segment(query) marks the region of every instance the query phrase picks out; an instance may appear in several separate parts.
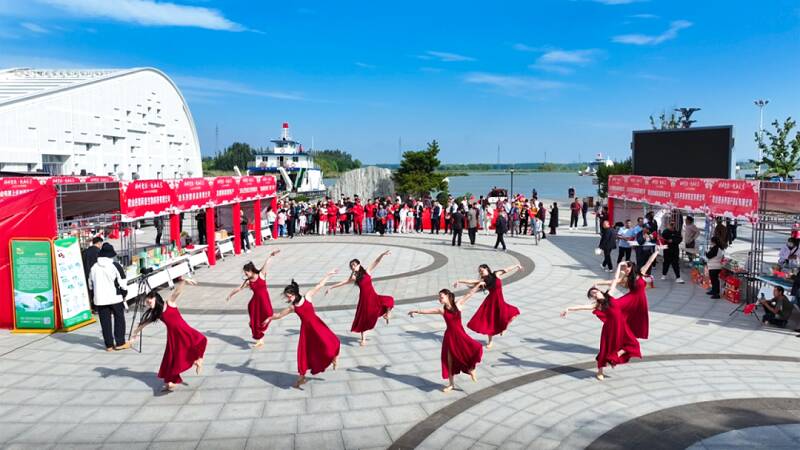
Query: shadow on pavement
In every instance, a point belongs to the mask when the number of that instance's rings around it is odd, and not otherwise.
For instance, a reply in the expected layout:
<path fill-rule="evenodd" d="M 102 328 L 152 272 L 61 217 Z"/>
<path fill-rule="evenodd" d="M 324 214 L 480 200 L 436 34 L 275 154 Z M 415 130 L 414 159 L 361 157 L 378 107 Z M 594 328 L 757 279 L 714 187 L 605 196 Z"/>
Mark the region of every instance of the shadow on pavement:
<path fill-rule="evenodd" d="M 151 388 L 153 391 L 154 396 L 168 395 L 169 391 L 162 391 L 164 384 L 153 372 L 147 371 L 149 372 L 133 371 L 126 367 L 118 368 L 97 367 L 93 370 L 99 373 L 102 378 L 117 377 L 132 378 L 141 382 Z"/>
<path fill-rule="evenodd" d="M 242 349 L 249 350 L 251 347 L 249 342 L 242 338 L 238 336 L 228 335 L 208 330 L 205 333 L 206 336 L 220 340 L 228 344 Z"/>
<path fill-rule="evenodd" d="M 554 341 L 540 338 L 523 338 L 523 341 L 534 344 L 541 344 L 536 346 L 536 348 L 542 350 L 569 353 L 573 353 L 596 354 L 598 349 L 580 344 Z"/>
<path fill-rule="evenodd" d="M 418 339 L 425 339 L 429 340 L 442 341 L 442 335 L 440 332 L 436 331 L 420 332 L 422 331 L 412 331 L 408 330 L 404 332 Z"/>
<path fill-rule="evenodd" d="M 88 335 L 82 334 L 59 333 L 55 333 L 50 336 L 54 339 L 70 344 L 79 344 L 93 349 L 106 350 L 101 336 Z"/>
<path fill-rule="evenodd" d="M 551 370 L 578 379 L 587 379 L 596 377 L 594 372 L 585 369 L 569 366 L 556 366 L 552 364 L 525 360 L 519 358 L 512 355 L 508 352 L 503 352 L 504 357 L 498 358 L 498 363 L 492 365 L 493 367 L 500 366 L 511 366 L 523 368 L 529 368 Z"/>
<path fill-rule="evenodd" d="M 223 363 L 217 363 L 216 368 L 223 372 L 235 372 L 248 375 L 253 375 L 278 388 L 285 389 L 291 388 L 297 378 L 296 374 L 267 370 L 258 369 L 249 366 L 253 360 L 249 359 L 242 366 L 235 366 Z M 307 377 L 307 380 L 319 380 L 320 378 Z"/>
<path fill-rule="evenodd" d="M 438 390 L 442 387 L 438 384 L 434 383 L 427 379 L 414 375 L 393 373 L 388 371 L 388 366 L 384 365 L 380 369 L 373 367 L 359 365 L 359 366 L 347 370 L 353 372 L 368 373 L 383 378 L 394 380 L 425 392 L 430 392 Z"/>

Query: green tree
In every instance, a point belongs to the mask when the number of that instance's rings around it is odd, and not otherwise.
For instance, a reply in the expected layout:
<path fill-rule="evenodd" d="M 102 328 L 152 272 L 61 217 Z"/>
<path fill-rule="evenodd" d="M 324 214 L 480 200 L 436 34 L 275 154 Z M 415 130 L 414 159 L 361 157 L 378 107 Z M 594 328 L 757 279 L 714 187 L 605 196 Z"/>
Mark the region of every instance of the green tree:
<path fill-rule="evenodd" d="M 653 130 L 657 130 L 674 129 L 678 128 L 680 122 L 678 116 L 676 116 L 675 112 L 671 112 L 668 118 L 666 111 L 662 111 L 657 120 L 655 119 L 653 115 L 649 116 L 650 123 Z"/>
<path fill-rule="evenodd" d="M 623 161 L 615 162 L 613 166 L 600 165 L 597 171 L 598 187 L 597 191 L 599 196 L 602 198 L 607 198 L 608 182 L 609 175 L 620 175 L 632 173 L 632 159 L 629 158 Z"/>
<path fill-rule="evenodd" d="M 338 149 L 334 150 L 329 150 L 325 150 L 312 152 L 315 161 L 326 175 L 331 175 L 344 172 L 361 167 L 361 163 L 358 159 L 354 159 L 351 154 Z"/>
<path fill-rule="evenodd" d="M 233 170 L 234 165 L 238 167 L 244 172 L 249 165 L 255 160 L 253 149 L 248 144 L 236 142 L 224 149 L 222 153 L 214 157 L 210 169 L 223 170 Z"/>
<path fill-rule="evenodd" d="M 765 165 L 768 171 L 763 176 L 779 176 L 785 178 L 792 176 L 794 172 L 800 168 L 800 131 L 795 132 L 793 139 L 791 133 L 797 123 L 789 117 L 784 122 L 782 125 L 776 119 L 772 124 L 775 128 L 775 132 L 764 130 L 769 142 L 765 142 L 762 135 L 757 132 L 755 134 L 755 140 L 762 153 L 762 160 L 750 160 L 760 166 Z"/>
<path fill-rule="evenodd" d="M 445 176 L 435 171 L 442 165 L 437 157 L 440 150 L 437 140 L 432 140 L 425 150 L 404 152 L 400 166 L 393 176 L 397 190 L 402 194 L 420 197 L 427 195 L 435 191 L 443 192 L 447 190 L 447 184 L 444 180 Z"/>

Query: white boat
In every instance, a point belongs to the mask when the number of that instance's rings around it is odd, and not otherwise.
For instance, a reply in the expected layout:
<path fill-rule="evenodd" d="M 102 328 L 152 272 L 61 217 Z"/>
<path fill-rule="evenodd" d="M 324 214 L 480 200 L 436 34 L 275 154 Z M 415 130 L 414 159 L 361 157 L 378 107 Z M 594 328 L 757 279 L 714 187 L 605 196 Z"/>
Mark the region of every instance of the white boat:
<path fill-rule="evenodd" d="M 603 158 L 602 153 L 597 153 L 595 160 L 588 164 L 585 170 L 579 170 L 578 173 L 579 176 L 590 176 L 595 177 L 597 173 L 599 167 L 604 165 L 609 167 L 614 165 L 613 161 L 609 158 Z"/>
<path fill-rule="evenodd" d="M 254 150 L 255 160 L 248 169 L 249 173 L 254 175 L 275 174 L 277 178 L 279 191 L 283 191 L 309 195 L 326 193 L 327 188 L 324 183 L 322 170 L 316 165 L 312 154 L 305 151 L 300 143 L 292 139 L 289 134 L 289 123 L 283 123 L 281 138 L 272 140 L 273 148 Z"/>

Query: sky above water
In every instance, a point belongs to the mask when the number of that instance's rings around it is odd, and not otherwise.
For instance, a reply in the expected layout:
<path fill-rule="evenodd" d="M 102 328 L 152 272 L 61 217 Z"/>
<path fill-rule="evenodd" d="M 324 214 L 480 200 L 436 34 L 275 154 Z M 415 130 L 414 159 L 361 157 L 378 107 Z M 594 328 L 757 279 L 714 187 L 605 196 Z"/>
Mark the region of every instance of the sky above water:
<path fill-rule="evenodd" d="M 648 116 L 677 107 L 700 107 L 697 125 L 733 125 L 736 141 L 734 158 L 741 160 L 756 156 L 753 134 L 760 124 L 755 98 L 769 99 L 763 122 L 800 115 L 800 0 L 656 0 L 400 1 L 344 1 L 304 2 L 184 0 L 0 0 L 0 67 L 71 68 L 158 67 L 178 84 L 192 111 L 204 155 L 237 141 L 263 146 L 280 133 L 281 122 L 289 122 L 295 138 L 318 149 L 339 148 L 368 163 L 391 163 L 399 161 L 399 150 L 417 149 L 437 138 L 444 162 L 496 162 L 500 153 L 500 162 L 568 162 L 591 159 L 598 151 L 617 159 L 628 156 L 632 130 L 649 128 Z"/>

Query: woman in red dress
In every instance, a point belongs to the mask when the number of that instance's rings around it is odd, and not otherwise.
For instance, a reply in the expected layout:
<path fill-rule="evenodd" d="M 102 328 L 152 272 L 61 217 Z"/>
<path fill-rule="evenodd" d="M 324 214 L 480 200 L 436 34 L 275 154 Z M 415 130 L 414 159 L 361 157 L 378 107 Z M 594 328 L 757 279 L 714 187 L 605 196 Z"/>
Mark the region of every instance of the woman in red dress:
<path fill-rule="evenodd" d="M 146 297 L 147 312 L 145 312 L 139 325 L 133 333 L 131 343 L 138 339 L 143 328 L 157 320 L 161 320 L 167 328 L 167 335 L 166 346 L 158 374 L 158 377 L 163 379 L 165 384 L 163 391 L 173 391 L 178 384 L 182 383 L 181 373 L 194 366 L 198 375 L 201 373 L 204 354 L 207 343 L 207 338 L 186 323 L 179 311 L 176 303 L 186 284 L 196 285 L 197 283 L 190 279 L 184 279 L 178 283 L 168 299 L 164 301 L 158 292 L 152 290 Z"/>
<path fill-rule="evenodd" d="M 312 375 L 325 371 L 331 364 L 336 371 L 340 347 L 340 340 L 316 314 L 311 299 L 337 271 L 333 270 L 326 274 L 320 282 L 303 296 L 300 292 L 298 284 L 292 280 L 291 284 L 284 288 L 283 294 L 290 306 L 280 312 L 272 316 L 267 320 L 280 320 L 292 312 L 296 313 L 301 321 L 300 333 L 297 351 L 298 378 L 293 387 L 298 388 L 307 382 L 305 375 L 310 370 Z"/>
<path fill-rule="evenodd" d="M 455 288 L 460 284 L 487 289 L 489 293 L 467 325 L 472 331 L 489 336 L 486 346 L 487 350 L 492 348 L 494 336 L 503 333 L 514 318 L 520 314 L 519 309 L 505 302 L 501 280 L 516 270 L 523 270 L 520 264 L 493 272 L 487 264 L 481 264 L 478 269 L 479 280 L 459 280 L 454 283 Z"/>
<path fill-rule="evenodd" d="M 442 289 L 439 293 L 438 300 L 442 307 L 422 310 L 415 310 L 408 313 L 411 318 L 416 314 L 435 314 L 442 315 L 445 321 L 446 327 L 442 344 L 441 358 L 442 378 L 449 380 L 449 384 L 443 388 L 443 392 L 449 392 L 455 388 L 454 376 L 460 373 L 468 374 L 473 381 L 478 381 L 475 372 L 477 364 L 481 362 L 483 350 L 481 345 L 467 334 L 463 326 L 461 318 L 461 309 L 466 302 L 479 288 L 476 286 L 466 294 L 457 300 L 452 292 L 448 289 Z"/>
<path fill-rule="evenodd" d="M 609 295 L 608 291 L 602 292 L 595 285 L 588 290 L 587 296 L 592 300 L 592 304 L 579 306 L 569 307 L 562 311 L 561 316 L 566 319 L 568 312 L 579 311 L 592 311 L 603 323 L 600 340 L 599 352 L 596 358 L 598 371 L 596 377 L 601 382 L 604 378 L 603 370 L 606 365 L 614 366 L 626 363 L 632 358 L 641 358 L 641 351 L 637 340 L 627 323 L 624 313 L 621 309 L 618 301 Z M 616 280 L 612 285 L 612 290 L 616 285 Z"/>
<path fill-rule="evenodd" d="M 615 282 L 623 285 L 628 289 L 627 293 L 621 296 L 616 300 L 627 321 L 628 325 L 636 338 L 645 339 L 649 338 L 649 310 L 646 292 L 647 279 L 652 277 L 647 273 L 659 253 L 664 247 L 659 245 L 641 269 L 634 262 L 624 261 L 619 264 L 613 281 L 600 282 L 596 285 L 611 285 Z"/>
<path fill-rule="evenodd" d="M 390 296 L 378 295 L 373 286 L 371 274 L 385 256 L 389 255 L 390 251 L 384 251 L 373 262 L 368 269 L 364 268 L 358 259 L 351 260 L 349 264 L 351 271 L 350 277 L 328 288 L 325 292 L 326 296 L 331 290 L 353 282 L 360 288 L 359 299 L 354 319 L 350 331 L 361 334 L 360 346 L 366 345 L 365 332 L 374 329 L 379 317 L 383 317 L 387 324 L 389 323 L 390 313 L 394 305 L 394 299 Z"/>
<path fill-rule="evenodd" d="M 232 291 L 226 298 L 226 302 L 230 301 L 233 296 L 248 286 L 252 289 L 253 294 L 248 304 L 248 311 L 250 319 L 249 324 L 254 342 L 251 346 L 256 349 L 262 348 L 264 344 L 264 336 L 268 326 L 268 318 L 273 314 L 273 310 L 266 283 L 267 268 L 272 257 L 280 253 L 280 250 L 274 250 L 269 255 L 260 269 L 257 269 L 252 262 L 248 262 L 243 268 L 244 278 L 242 285 Z"/>

